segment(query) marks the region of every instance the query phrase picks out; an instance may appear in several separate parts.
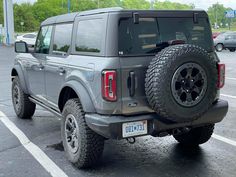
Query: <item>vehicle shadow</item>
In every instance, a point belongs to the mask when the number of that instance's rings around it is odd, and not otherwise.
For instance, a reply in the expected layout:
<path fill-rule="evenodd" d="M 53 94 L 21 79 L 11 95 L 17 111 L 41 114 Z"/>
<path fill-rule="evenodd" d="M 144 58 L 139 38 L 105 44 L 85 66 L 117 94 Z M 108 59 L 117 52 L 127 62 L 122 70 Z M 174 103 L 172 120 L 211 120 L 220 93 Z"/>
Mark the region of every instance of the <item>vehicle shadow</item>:
<path fill-rule="evenodd" d="M 135 144 L 131 145 L 124 141 L 113 141 L 109 140 L 106 145 L 103 157 L 96 167 L 92 169 L 83 170 L 83 172 L 91 174 L 91 173 L 97 176 L 104 176 L 104 172 L 106 176 L 141 176 L 139 177 L 148 176 L 190 176 L 209 176 L 209 169 L 207 168 L 208 160 L 205 156 L 204 150 L 202 147 L 188 148 L 180 145 L 172 141 L 169 143 L 164 140 L 159 141 L 149 137 L 139 141 Z"/>

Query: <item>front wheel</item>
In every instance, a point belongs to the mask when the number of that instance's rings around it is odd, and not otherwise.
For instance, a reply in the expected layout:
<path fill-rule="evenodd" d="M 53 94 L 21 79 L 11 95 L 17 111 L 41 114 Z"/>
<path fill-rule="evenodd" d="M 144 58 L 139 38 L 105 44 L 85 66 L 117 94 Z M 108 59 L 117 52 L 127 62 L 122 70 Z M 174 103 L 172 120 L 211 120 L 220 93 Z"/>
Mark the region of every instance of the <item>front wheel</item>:
<path fill-rule="evenodd" d="M 229 48 L 230 52 L 235 52 L 236 50 L 235 48 L 230 48 L 230 50 Z"/>
<path fill-rule="evenodd" d="M 29 96 L 22 90 L 19 78 L 17 76 L 13 79 L 12 84 L 12 101 L 15 112 L 17 116 L 18 117 L 22 119 L 30 119 L 33 115 L 35 111 L 36 107 L 35 103 L 34 103 L 29 100 Z"/>
<path fill-rule="evenodd" d="M 181 144 L 187 146 L 197 146 L 197 145 L 206 143 L 211 137 L 213 133 L 214 128 L 214 124 L 213 124 L 205 126 L 194 128 L 189 131 L 189 132 L 182 134 L 177 135 L 173 135 L 176 140 Z"/>
<path fill-rule="evenodd" d="M 223 44 L 217 44 L 216 47 L 215 47 L 218 52 L 219 52 L 223 51 L 224 47 Z"/>
<path fill-rule="evenodd" d="M 63 111 L 63 117 L 61 127 L 61 134 L 65 151 L 69 161 L 79 168 L 83 168 L 90 167 L 96 163 L 102 155 L 104 147 L 104 138 L 93 131 L 87 126 L 85 119 L 85 114 L 79 99 L 70 99 L 65 105 Z"/>

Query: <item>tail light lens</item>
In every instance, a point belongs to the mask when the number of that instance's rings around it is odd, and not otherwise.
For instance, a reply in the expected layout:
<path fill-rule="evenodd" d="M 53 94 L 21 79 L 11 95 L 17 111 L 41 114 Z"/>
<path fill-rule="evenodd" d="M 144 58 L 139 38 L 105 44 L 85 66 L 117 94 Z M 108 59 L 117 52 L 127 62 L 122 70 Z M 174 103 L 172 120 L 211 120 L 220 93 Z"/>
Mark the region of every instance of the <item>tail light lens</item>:
<path fill-rule="evenodd" d="M 103 71 L 102 74 L 102 95 L 105 100 L 110 101 L 116 101 L 117 99 L 117 90 L 116 79 L 116 75 L 117 75 L 115 70 L 110 70 L 108 71 Z"/>
<path fill-rule="evenodd" d="M 217 85 L 220 90 L 221 87 L 222 89 L 225 83 L 225 64 L 218 64 L 218 85 Z"/>

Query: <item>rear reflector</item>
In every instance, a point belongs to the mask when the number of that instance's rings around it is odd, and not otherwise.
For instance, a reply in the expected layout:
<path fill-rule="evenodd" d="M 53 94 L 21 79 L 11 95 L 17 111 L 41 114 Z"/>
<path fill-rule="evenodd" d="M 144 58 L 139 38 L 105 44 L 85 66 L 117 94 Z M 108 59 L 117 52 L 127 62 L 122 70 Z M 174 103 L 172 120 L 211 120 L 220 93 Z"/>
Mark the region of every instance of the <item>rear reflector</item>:
<path fill-rule="evenodd" d="M 218 64 L 218 85 L 217 85 L 220 90 L 221 87 L 222 89 L 225 83 L 225 64 Z"/>
<path fill-rule="evenodd" d="M 116 101 L 117 99 L 117 95 L 116 91 L 117 93 L 116 77 L 116 71 L 112 70 L 108 70 L 110 71 L 103 71 L 102 74 L 102 95 L 105 100 L 110 101 Z"/>

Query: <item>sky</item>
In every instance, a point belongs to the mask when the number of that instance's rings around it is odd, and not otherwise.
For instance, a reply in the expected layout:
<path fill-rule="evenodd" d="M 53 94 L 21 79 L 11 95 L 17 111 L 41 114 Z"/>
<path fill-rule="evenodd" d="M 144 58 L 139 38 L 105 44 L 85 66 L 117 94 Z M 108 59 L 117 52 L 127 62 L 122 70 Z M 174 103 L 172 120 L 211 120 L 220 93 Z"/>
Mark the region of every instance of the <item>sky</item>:
<path fill-rule="evenodd" d="M 191 3 L 195 4 L 196 8 L 200 8 L 206 10 L 207 10 L 208 7 L 215 3 L 219 2 L 219 3 L 224 5 L 226 7 L 230 7 L 236 10 L 236 0 L 168 0 L 172 2 L 177 2 L 187 4 L 191 4 Z M 34 2 L 37 0 L 13 0 L 13 2 L 21 3 L 22 2 Z M 159 0 L 162 1 L 166 1 L 164 0 Z"/>
<path fill-rule="evenodd" d="M 13 3 L 18 3 L 27 2 L 31 2 L 32 3 L 36 1 L 37 0 L 13 0 Z"/>

